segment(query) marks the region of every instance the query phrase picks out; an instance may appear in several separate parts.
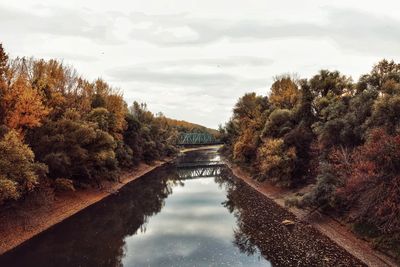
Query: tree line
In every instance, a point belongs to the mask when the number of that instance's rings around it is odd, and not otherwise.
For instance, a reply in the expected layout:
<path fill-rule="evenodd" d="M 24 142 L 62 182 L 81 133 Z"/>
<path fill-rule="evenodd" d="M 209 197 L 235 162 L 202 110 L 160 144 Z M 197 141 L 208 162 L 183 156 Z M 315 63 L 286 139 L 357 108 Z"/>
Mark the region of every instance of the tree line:
<path fill-rule="evenodd" d="M 311 209 L 319 208 L 336 216 L 341 216 L 353 224 L 355 230 L 374 239 L 383 248 L 390 248 L 400 257 L 400 81 L 400 65 L 393 61 L 383 60 L 372 67 L 370 72 L 361 76 L 356 82 L 349 76 L 344 75 L 337 71 L 322 70 L 309 79 L 301 79 L 293 75 L 282 75 L 275 78 L 268 95 L 262 96 L 250 92 L 240 98 L 234 107 L 231 119 L 220 130 L 225 145 L 224 152 L 235 162 L 252 173 L 256 180 L 270 182 L 283 187 L 300 187 L 313 184 L 312 189 L 304 194 L 288 200 L 288 204 Z"/>
<path fill-rule="evenodd" d="M 175 145 L 179 133 L 196 131 L 207 132 L 212 130 L 195 124 L 170 119 L 161 114 L 155 115 L 147 109 L 147 105 L 134 102 L 130 107 L 125 103 L 121 91 L 112 87 L 101 78 L 91 82 L 80 76 L 75 69 L 56 60 L 48 60 L 29 58 L 9 58 L 0 43 L 0 205 L 22 199 L 39 188 L 46 187 L 62 190 L 73 190 L 77 187 L 98 186 L 105 180 L 117 180 L 121 170 L 132 168 L 142 162 L 148 163 L 177 153 Z"/>

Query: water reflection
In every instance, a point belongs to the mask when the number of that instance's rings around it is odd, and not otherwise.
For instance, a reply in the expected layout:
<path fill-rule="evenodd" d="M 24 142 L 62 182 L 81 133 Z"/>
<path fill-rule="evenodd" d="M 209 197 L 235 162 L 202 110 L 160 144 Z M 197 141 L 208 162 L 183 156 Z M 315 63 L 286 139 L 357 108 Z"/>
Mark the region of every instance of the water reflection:
<path fill-rule="evenodd" d="M 296 220 L 292 215 L 235 178 L 230 171 L 218 162 L 218 155 L 214 149 L 202 152 L 191 152 L 181 156 L 175 165 L 160 168 L 122 188 L 118 194 L 109 197 L 59 224 L 7 254 L 0 257 L 0 266 L 58 266 L 215 266 L 271 266 L 270 262 L 275 266 L 359 266 L 360 264 L 328 239 L 320 235 L 316 230 L 298 222 L 292 232 L 280 223 L 285 219 Z"/>
<path fill-rule="evenodd" d="M 217 159 L 215 151 L 205 151 L 205 153 L 188 153 L 179 160 L 177 165 L 163 167 L 135 181 L 122 189 L 116 194 L 79 213 L 47 231 L 0 258 L 0 266 L 178 266 L 265 266 L 267 262 L 257 256 L 247 257 L 232 243 L 235 218 L 221 203 L 226 200 L 224 186 L 219 186 L 213 179 L 221 174 L 222 166 L 203 166 Z M 200 167 L 187 167 L 179 164 L 198 162 Z"/>
<path fill-rule="evenodd" d="M 125 237 L 146 231 L 146 224 L 149 218 L 160 211 L 163 207 L 165 198 L 172 193 L 172 188 L 181 182 L 167 168 L 163 168 L 134 182 L 133 186 L 125 186 L 119 194 L 111 196 L 104 201 L 98 203 L 81 212 L 47 231 L 0 258 L 0 266 L 122 266 L 121 260 L 125 254 Z"/>
<path fill-rule="evenodd" d="M 179 178 L 179 179 L 183 180 L 190 179 L 203 178 L 212 177 L 216 177 L 220 175 L 222 171 L 222 167 L 220 166 L 206 166 L 208 167 L 194 168 L 196 167 L 190 168 L 178 168 L 177 170 L 177 174 Z"/>

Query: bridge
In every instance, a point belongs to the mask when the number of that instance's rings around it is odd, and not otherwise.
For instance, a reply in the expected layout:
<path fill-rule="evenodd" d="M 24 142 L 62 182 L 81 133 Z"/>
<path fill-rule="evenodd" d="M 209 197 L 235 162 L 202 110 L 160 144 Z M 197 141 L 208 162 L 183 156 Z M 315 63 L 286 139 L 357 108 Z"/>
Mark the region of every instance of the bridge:
<path fill-rule="evenodd" d="M 221 144 L 221 142 L 215 138 L 215 136 L 211 134 L 207 133 L 181 133 L 178 138 L 177 145 L 187 146 L 190 145 L 210 145 Z"/>

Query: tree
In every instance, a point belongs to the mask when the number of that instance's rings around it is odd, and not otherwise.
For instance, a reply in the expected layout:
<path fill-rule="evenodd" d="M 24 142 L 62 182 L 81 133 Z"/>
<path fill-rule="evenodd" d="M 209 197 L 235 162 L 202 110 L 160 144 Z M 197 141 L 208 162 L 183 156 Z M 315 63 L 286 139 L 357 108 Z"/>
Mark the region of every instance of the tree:
<path fill-rule="evenodd" d="M 8 56 L 4 50 L 4 49 L 1 43 L 0 44 L 0 78 L 1 76 L 4 80 L 4 76 L 5 76 L 8 69 Z"/>
<path fill-rule="evenodd" d="M 233 148 L 233 159 L 240 163 L 249 164 L 254 163 L 254 161 L 256 157 L 257 145 L 258 147 L 258 142 L 259 136 L 255 135 L 252 129 L 248 128 L 243 131 L 236 141 Z"/>
<path fill-rule="evenodd" d="M 385 233 L 393 233 L 400 229 L 400 178 L 399 174 L 400 170 L 400 135 L 398 134 L 391 136 L 383 129 L 374 129 L 370 134 L 366 143 L 353 152 L 351 160 L 351 165 L 347 172 L 348 176 L 344 177 L 346 185 L 338 190 L 338 195 L 343 198 L 347 205 L 356 215 L 357 222 L 366 222 L 375 226 L 381 231 Z M 344 163 L 340 163 L 338 167 L 343 167 Z"/>
<path fill-rule="evenodd" d="M 7 85 L 7 78 L 6 78 L 8 70 L 8 56 L 5 52 L 3 48 L 1 42 L 0 44 L 0 102 L 1 104 L 4 100 L 4 96 L 6 91 Z M 0 123 L 4 123 L 6 110 L 4 106 L 4 105 L 0 105 Z"/>
<path fill-rule="evenodd" d="M 373 66 L 373 68 L 369 74 L 363 75 L 360 79 L 358 83 L 357 90 L 362 91 L 368 89 L 374 89 L 382 91 L 386 88 L 385 85 L 388 82 L 393 81 L 396 83 L 400 83 L 400 64 L 395 63 L 392 59 L 392 62 L 385 59 Z"/>
<path fill-rule="evenodd" d="M 43 104 L 41 95 L 27 83 L 27 79 L 23 73 L 14 78 L 16 79 L 8 86 L 3 88 L 1 105 L 4 112 L 4 119 L 3 123 L 9 127 L 15 129 L 20 132 L 22 132 L 29 128 L 40 126 L 42 121 L 49 112 L 49 109 Z"/>
<path fill-rule="evenodd" d="M 34 154 L 28 146 L 22 143 L 21 139 L 17 132 L 11 129 L 10 131 L 0 138 L 0 155 L 1 153 L 0 162 L 0 204 L 9 199 L 17 199 L 19 198 L 28 192 L 32 191 L 39 181 L 39 175 L 45 174 L 46 170 L 46 165 L 35 162 L 34 158 Z"/>
<path fill-rule="evenodd" d="M 293 129 L 292 114 L 290 110 L 284 109 L 274 109 L 276 110 L 272 111 L 267 120 L 263 129 L 262 134 L 263 137 L 272 137 L 277 138 L 282 137 L 291 130 Z"/>
<path fill-rule="evenodd" d="M 400 93 L 395 95 L 385 95 L 377 99 L 374 103 L 372 109 L 371 116 L 366 123 L 367 128 L 381 127 L 385 128 L 389 133 L 394 134 L 399 129 L 400 125 Z"/>
<path fill-rule="evenodd" d="M 266 139 L 259 148 L 258 153 L 257 152 L 258 157 L 257 161 L 259 165 L 259 172 L 258 179 L 262 181 L 267 180 L 280 185 L 285 186 L 292 186 L 295 181 L 292 175 L 295 165 L 296 153 L 296 149 L 293 147 L 287 147 L 282 139 Z"/>
<path fill-rule="evenodd" d="M 99 129 L 106 132 L 110 133 L 114 133 L 116 126 L 116 121 L 115 116 L 111 113 L 105 108 L 97 107 L 99 108 L 94 108 L 87 116 L 88 121 L 96 123 Z"/>
<path fill-rule="evenodd" d="M 352 79 L 341 74 L 337 71 L 321 70 L 319 73 L 310 79 L 310 84 L 312 92 L 314 92 L 315 96 L 324 97 L 330 93 L 334 95 L 341 95 L 345 93 L 352 94 L 353 90 Z"/>
<path fill-rule="evenodd" d="M 74 180 L 79 183 L 94 183 L 99 185 L 102 180 L 116 179 L 117 172 L 118 168 L 115 154 L 116 144 L 114 138 L 106 132 L 99 129 L 96 125 L 82 121 L 75 121 L 68 119 L 63 119 L 56 121 L 50 121 L 33 131 L 30 142 L 39 160 L 46 163 L 49 167 L 49 177 L 54 179 L 59 178 L 65 178 Z"/>
<path fill-rule="evenodd" d="M 297 83 L 295 79 L 288 75 L 279 76 L 275 77 L 275 80 L 271 87 L 271 92 L 269 98 L 270 103 L 278 108 L 285 109 L 292 109 L 296 104 L 300 96 L 300 92 Z"/>

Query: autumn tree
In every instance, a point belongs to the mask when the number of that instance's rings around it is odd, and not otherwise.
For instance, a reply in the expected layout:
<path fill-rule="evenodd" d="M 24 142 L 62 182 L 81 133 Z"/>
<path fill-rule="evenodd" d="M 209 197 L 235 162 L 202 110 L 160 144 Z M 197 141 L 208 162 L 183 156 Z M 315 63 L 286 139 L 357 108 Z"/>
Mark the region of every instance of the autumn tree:
<path fill-rule="evenodd" d="M 21 139 L 16 131 L 11 130 L 0 138 L 0 155 L 1 153 L 0 162 L 0 204 L 9 199 L 16 199 L 33 190 L 39 181 L 39 176 L 46 174 L 46 165 L 35 162 L 34 154 L 28 146 L 22 143 Z"/>
<path fill-rule="evenodd" d="M 294 180 L 292 178 L 292 174 L 294 167 L 296 156 L 296 151 L 294 147 L 287 147 L 282 139 L 266 139 L 263 143 L 259 148 L 257 155 L 258 155 L 259 173 L 258 179 L 262 181 L 267 180 L 277 184 L 285 186 L 289 186 L 293 185 Z"/>
<path fill-rule="evenodd" d="M 271 87 L 271 92 L 269 98 L 270 103 L 278 108 L 285 109 L 292 109 L 296 104 L 300 96 L 300 93 L 296 79 L 288 75 L 276 76 L 275 80 Z"/>
<path fill-rule="evenodd" d="M 8 77 L 7 85 L 2 87 L 2 94 L 1 92 L 2 100 L 0 104 L 3 111 L 3 123 L 9 127 L 15 129 L 19 132 L 23 132 L 28 129 L 33 127 L 40 126 L 42 121 L 50 111 L 44 104 L 41 96 L 38 91 L 31 87 L 28 81 L 26 72 L 20 63 L 13 63 L 13 69 L 9 72 L 13 75 Z"/>
<path fill-rule="evenodd" d="M 400 170 L 400 135 L 389 136 L 383 129 L 374 129 L 370 134 L 366 143 L 352 153 L 352 160 L 351 167 L 348 171 L 348 176 L 344 177 L 345 181 L 344 187 L 339 189 L 338 193 L 344 200 L 350 209 L 357 213 L 357 221 L 370 223 L 378 228 L 383 232 L 394 232 L 400 230 L 400 220 L 399 216 L 400 210 L 400 178 L 399 174 Z M 357 210 L 353 209 L 357 206 Z"/>
<path fill-rule="evenodd" d="M 7 85 L 7 81 L 8 61 L 8 56 L 5 52 L 1 43 L 0 44 L 0 103 L 4 101 L 4 96 L 6 91 Z M 4 105 L 0 105 L 0 123 L 4 123 L 5 119 L 5 114 L 7 110 L 5 109 Z"/>

